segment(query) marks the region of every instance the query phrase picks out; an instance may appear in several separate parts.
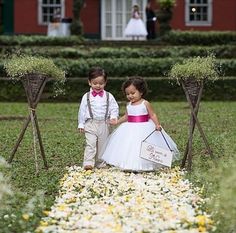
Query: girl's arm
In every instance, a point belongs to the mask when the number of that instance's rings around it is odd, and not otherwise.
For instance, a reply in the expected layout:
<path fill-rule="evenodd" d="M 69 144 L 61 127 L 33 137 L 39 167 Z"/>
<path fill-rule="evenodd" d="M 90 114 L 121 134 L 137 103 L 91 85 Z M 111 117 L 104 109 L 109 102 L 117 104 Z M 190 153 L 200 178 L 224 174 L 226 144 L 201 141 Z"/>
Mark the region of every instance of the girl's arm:
<path fill-rule="evenodd" d="M 145 101 L 144 103 L 147 108 L 149 116 L 154 123 L 156 127 L 157 130 L 161 130 L 161 126 L 157 116 L 154 111 L 151 105 L 148 101 Z"/>
<path fill-rule="evenodd" d="M 108 122 L 112 125 L 115 125 L 120 124 L 127 121 L 127 113 L 124 114 L 126 115 L 124 115 L 120 118 L 118 120 L 116 119 L 112 119 Z"/>
<path fill-rule="evenodd" d="M 126 115 L 124 115 L 120 118 L 118 119 L 117 124 L 120 124 L 127 121 L 127 113 L 124 114 Z"/>
<path fill-rule="evenodd" d="M 135 11 L 134 13 L 134 17 L 132 18 L 139 19 L 140 17 L 139 12 Z"/>

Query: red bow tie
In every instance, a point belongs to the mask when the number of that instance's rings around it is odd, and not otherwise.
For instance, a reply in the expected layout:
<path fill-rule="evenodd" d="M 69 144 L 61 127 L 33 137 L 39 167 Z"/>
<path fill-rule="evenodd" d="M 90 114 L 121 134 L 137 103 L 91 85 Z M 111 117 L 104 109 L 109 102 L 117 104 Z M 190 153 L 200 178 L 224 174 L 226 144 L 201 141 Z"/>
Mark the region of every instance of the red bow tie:
<path fill-rule="evenodd" d="M 101 97 L 103 97 L 104 91 L 102 90 L 98 92 L 97 93 L 94 89 L 92 92 L 92 94 L 94 97 L 98 95 Z"/>

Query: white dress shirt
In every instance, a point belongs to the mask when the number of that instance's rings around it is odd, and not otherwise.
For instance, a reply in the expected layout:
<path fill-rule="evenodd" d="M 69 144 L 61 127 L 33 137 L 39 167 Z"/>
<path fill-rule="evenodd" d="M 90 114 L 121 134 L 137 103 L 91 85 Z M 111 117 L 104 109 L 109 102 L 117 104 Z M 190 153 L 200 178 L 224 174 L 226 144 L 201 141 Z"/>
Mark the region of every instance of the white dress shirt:
<path fill-rule="evenodd" d="M 89 101 L 90 101 L 92 113 L 93 115 L 93 119 L 100 120 L 105 120 L 106 109 L 107 103 L 107 93 L 104 89 L 104 93 L 102 97 L 98 95 L 94 97 L 91 93 L 92 93 L 92 89 L 90 89 Z M 84 123 L 85 125 L 86 120 L 91 118 L 88 107 L 87 100 L 87 93 L 85 93 L 82 98 L 78 114 L 78 128 L 84 128 Z M 108 115 L 108 119 L 117 119 L 119 114 L 119 108 L 117 103 L 114 97 L 110 92 L 109 94 L 109 102 Z"/>

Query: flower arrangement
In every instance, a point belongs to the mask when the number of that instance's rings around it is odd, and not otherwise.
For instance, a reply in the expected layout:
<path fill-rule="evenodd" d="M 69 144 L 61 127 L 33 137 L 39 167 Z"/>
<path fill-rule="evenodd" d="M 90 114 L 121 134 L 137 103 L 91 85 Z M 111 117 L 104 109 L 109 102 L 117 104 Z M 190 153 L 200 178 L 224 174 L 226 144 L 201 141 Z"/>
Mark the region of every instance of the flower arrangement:
<path fill-rule="evenodd" d="M 220 78 L 220 73 L 221 73 L 219 68 L 216 64 L 216 59 L 214 55 L 209 55 L 206 57 L 197 57 L 185 59 L 182 63 L 178 63 L 173 66 L 170 71 L 168 75 L 170 79 L 174 79 L 178 81 L 177 82 L 178 84 L 180 80 L 193 79 L 197 81 L 201 81 L 208 80 L 214 81 Z"/>
<path fill-rule="evenodd" d="M 4 68 L 6 71 L 8 76 L 12 79 L 19 79 L 25 75 L 34 73 L 44 75 L 51 78 L 58 80 L 65 80 L 65 72 L 58 68 L 51 59 L 41 57 L 37 57 L 25 55 L 20 55 L 22 56 L 14 56 L 6 61 L 4 64 Z"/>
<path fill-rule="evenodd" d="M 13 80 L 19 80 L 23 77 L 30 74 L 34 74 L 43 75 L 49 78 L 55 79 L 53 90 L 54 90 L 54 96 L 57 96 L 61 94 L 64 94 L 64 86 L 66 78 L 65 77 L 65 72 L 59 68 L 55 65 L 52 59 L 27 55 L 22 55 L 18 56 L 13 56 L 4 63 L 4 69 L 5 69 L 8 76 Z M 36 78 L 40 76 L 34 75 L 35 79 Z"/>

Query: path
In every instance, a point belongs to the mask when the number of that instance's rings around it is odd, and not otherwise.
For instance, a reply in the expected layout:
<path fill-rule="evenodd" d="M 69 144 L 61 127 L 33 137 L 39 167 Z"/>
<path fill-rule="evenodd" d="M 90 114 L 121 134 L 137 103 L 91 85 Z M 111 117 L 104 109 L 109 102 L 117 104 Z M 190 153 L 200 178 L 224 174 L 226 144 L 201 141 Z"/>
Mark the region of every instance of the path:
<path fill-rule="evenodd" d="M 158 173 L 143 173 L 135 174 L 126 172 L 122 172 L 113 168 L 85 172 L 79 167 L 74 166 L 69 168 L 67 173 L 61 181 L 61 189 L 55 203 L 49 212 L 44 212 L 48 215 L 40 222 L 37 232 L 50 233 L 110 233 L 114 232 L 125 233 L 156 233 L 160 232 L 165 233 L 184 233 L 207 232 L 212 226 L 212 222 L 208 215 L 201 211 L 201 206 L 205 201 L 199 196 L 200 190 L 192 185 L 189 181 L 183 178 L 184 172 L 177 168 L 164 170 Z"/>

